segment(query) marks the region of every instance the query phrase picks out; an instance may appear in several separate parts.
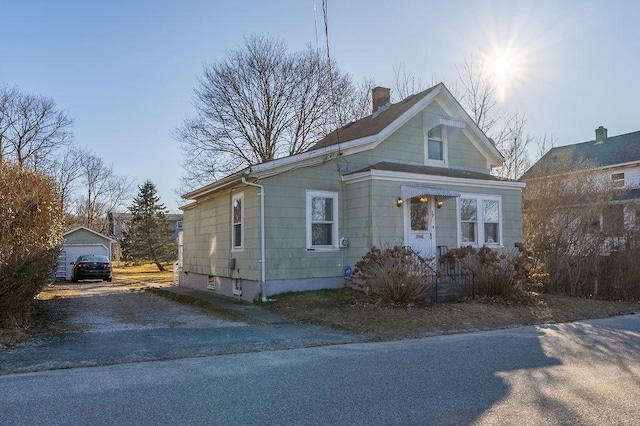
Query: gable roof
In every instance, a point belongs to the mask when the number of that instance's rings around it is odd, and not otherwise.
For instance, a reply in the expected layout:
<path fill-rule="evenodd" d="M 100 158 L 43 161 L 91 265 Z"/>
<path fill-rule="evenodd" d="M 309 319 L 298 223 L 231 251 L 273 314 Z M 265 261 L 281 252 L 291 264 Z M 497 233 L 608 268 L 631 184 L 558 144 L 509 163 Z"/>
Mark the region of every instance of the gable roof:
<path fill-rule="evenodd" d="M 84 230 L 103 238 L 112 242 L 115 242 L 115 240 L 105 235 L 84 226 L 80 226 L 63 233 L 63 237 L 81 230 Z"/>
<path fill-rule="evenodd" d="M 246 177 L 260 178 L 275 175 L 290 170 L 295 167 L 314 165 L 337 157 L 344 154 L 354 153 L 374 148 L 422 110 L 440 95 L 446 100 L 448 105 L 468 124 L 468 130 L 475 136 L 471 138 L 472 142 L 487 159 L 488 164 L 497 165 L 502 163 L 503 157 L 492 142 L 481 130 L 442 82 L 432 87 L 395 104 L 390 104 L 386 109 L 346 125 L 334 131 L 302 153 L 269 161 L 251 166 L 208 185 L 183 195 L 182 199 L 194 199 L 236 185 Z M 180 209 L 190 208 L 188 204 Z"/>
<path fill-rule="evenodd" d="M 600 167 L 608 167 L 636 162 L 640 162 L 640 131 L 615 136 L 607 137 L 602 143 L 595 140 L 553 148 L 550 150 L 524 173 L 521 179 L 533 178 L 547 166 L 558 160 L 558 158 L 570 158 L 575 163 L 573 168 L 568 168 L 568 172 L 595 166 Z"/>
<path fill-rule="evenodd" d="M 359 120 L 350 123 L 330 133 L 307 150 L 310 151 L 320 148 L 338 144 L 339 143 L 374 135 L 381 131 L 426 96 L 435 90 L 438 86 L 436 85 L 417 94 L 412 95 L 397 103 L 391 105 L 385 110 L 376 114 L 373 114 Z"/>

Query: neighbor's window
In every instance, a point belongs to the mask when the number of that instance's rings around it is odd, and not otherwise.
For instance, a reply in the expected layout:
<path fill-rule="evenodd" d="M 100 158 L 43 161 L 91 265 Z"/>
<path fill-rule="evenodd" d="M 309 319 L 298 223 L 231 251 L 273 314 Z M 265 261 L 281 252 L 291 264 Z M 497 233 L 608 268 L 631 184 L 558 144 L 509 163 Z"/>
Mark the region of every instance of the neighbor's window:
<path fill-rule="evenodd" d="M 622 173 L 617 173 L 611 174 L 611 179 L 613 183 L 614 186 L 624 186 L 625 182 L 625 175 L 622 171 Z"/>
<path fill-rule="evenodd" d="M 501 199 L 498 197 L 485 196 L 465 195 L 458 200 L 459 234 L 459 241 L 461 246 L 470 245 L 496 245 L 501 244 Z"/>
<path fill-rule="evenodd" d="M 335 192 L 315 191 L 308 190 L 306 194 L 306 214 L 307 250 L 324 249 L 337 249 L 338 231 L 338 194 Z"/>
<path fill-rule="evenodd" d="M 232 250 L 243 250 L 244 224 L 244 193 L 234 194 L 232 198 Z"/>

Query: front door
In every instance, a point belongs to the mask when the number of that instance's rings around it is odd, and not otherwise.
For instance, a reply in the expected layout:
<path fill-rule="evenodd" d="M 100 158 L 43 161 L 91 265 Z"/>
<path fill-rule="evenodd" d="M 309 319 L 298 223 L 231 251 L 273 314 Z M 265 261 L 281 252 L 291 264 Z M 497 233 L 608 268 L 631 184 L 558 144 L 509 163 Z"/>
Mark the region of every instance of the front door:
<path fill-rule="evenodd" d="M 407 203 L 404 203 L 405 209 L 405 245 L 409 246 L 423 257 L 433 257 L 435 252 L 433 239 L 435 230 L 433 202 L 427 197 L 416 197 L 409 199 Z"/>

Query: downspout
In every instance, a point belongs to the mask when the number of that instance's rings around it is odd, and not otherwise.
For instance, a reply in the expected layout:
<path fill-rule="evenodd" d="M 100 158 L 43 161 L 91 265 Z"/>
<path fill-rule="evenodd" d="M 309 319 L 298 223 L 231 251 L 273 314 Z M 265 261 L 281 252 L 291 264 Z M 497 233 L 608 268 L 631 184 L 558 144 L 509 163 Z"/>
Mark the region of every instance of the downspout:
<path fill-rule="evenodd" d="M 264 210 L 264 186 L 254 183 L 248 182 L 243 175 L 241 180 L 243 184 L 250 186 L 256 187 L 260 189 L 259 195 L 260 197 L 260 231 L 261 257 L 260 261 L 261 267 L 261 272 L 260 285 L 262 293 L 262 303 L 269 301 L 266 294 L 266 270 L 265 265 L 266 261 L 265 256 L 265 238 L 264 225 L 265 221 Z"/>

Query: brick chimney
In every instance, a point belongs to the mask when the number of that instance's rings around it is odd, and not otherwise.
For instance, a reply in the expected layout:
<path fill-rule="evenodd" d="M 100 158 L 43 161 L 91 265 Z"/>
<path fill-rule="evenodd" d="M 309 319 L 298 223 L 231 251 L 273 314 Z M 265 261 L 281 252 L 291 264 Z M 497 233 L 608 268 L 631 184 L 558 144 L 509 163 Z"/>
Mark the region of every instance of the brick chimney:
<path fill-rule="evenodd" d="M 607 140 L 607 129 L 602 126 L 601 126 L 595 130 L 595 142 L 597 143 L 601 143 Z"/>
<path fill-rule="evenodd" d="M 378 86 L 372 89 L 372 107 L 373 105 L 372 112 L 375 113 L 381 107 L 389 103 L 390 101 L 390 89 L 388 88 Z"/>

